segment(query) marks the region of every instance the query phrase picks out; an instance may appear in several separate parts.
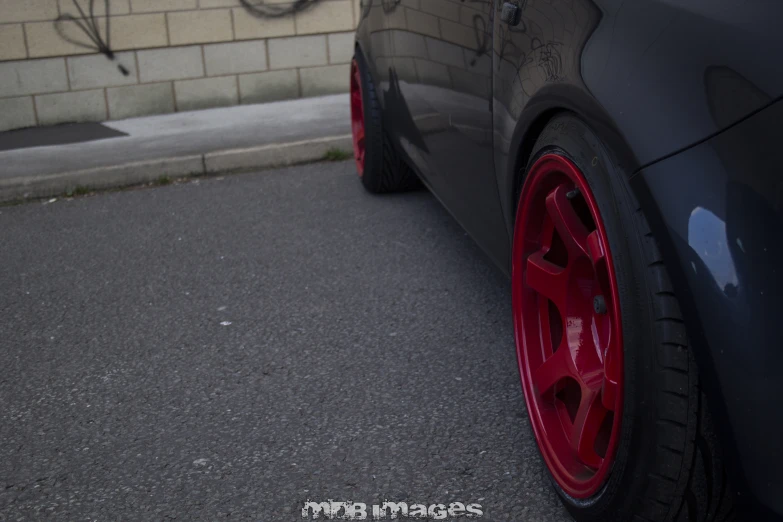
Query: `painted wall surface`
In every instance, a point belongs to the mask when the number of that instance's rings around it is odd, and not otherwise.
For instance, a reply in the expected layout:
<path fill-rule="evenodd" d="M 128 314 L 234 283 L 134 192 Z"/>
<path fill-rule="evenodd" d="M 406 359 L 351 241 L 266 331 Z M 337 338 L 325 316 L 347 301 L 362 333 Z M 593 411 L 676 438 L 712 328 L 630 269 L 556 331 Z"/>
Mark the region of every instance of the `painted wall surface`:
<path fill-rule="evenodd" d="M 346 92 L 353 47 L 354 29 L 359 19 L 359 0 L 302 0 L 293 3 L 277 0 L 0 0 L 0 130 L 79 121 L 96 121 Z"/>

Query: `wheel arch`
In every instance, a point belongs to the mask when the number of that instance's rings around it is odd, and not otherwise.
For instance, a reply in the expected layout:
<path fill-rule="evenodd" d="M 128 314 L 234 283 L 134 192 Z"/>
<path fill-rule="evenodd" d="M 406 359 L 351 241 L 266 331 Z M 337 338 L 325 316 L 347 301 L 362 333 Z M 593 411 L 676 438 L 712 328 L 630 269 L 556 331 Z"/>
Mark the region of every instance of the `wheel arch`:
<path fill-rule="evenodd" d="M 512 219 L 515 219 L 521 189 L 525 178 L 526 168 L 529 162 L 536 142 L 551 121 L 560 114 L 564 114 L 570 112 L 566 109 L 561 107 L 553 107 L 542 112 L 535 117 L 526 128 L 516 153 L 513 164 L 511 168 L 513 173 L 511 177 L 512 186 L 509 195 L 511 198 L 510 204 Z M 513 220 L 511 230 L 513 231 Z"/>
<path fill-rule="evenodd" d="M 498 181 L 504 196 L 504 207 L 508 209 L 507 221 L 511 235 L 517 208 L 519 192 L 524 181 L 526 168 L 536 142 L 551 121 L 561 114 L 570 113 L 581 119 L 597 136 L 629 177 L 638 171 L 640 166 L 635 153 L 628 142 L 616 126 L 612 117 L 586 90 L 569 85 L 551 85 L 541 89 L 530 99 L 517 119 L 517 123 L 511 141 L 509 151 L 516 151 L 509 155 L 505 168 L 501 166 L 499 175 L 505 178 Z"/>

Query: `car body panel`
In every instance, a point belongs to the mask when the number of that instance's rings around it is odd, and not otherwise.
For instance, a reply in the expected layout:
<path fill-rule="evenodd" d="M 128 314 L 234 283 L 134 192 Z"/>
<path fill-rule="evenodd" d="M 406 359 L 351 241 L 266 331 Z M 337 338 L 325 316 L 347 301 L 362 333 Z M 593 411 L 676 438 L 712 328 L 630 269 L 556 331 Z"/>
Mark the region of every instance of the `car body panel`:
<path fill-rule="evenodd" d="M 520 170 L 525 169 L 523 149 L 531 145 L 529 134 L 538 119 L 556 110 L 569 110 L 583 118 L 611 149 L 626 172 L 632 174 L 641 167 L 712 136 L 783 96 L 783 70 L 772 57 L 783 53 L 783 33 L 776 27 L 783 18 L 783 3 L 772 0 L 745 2 L 697 0 L 552 0 L 526 0 L 519 26 L 511 27 L 497 19 L 495 26 L 495 127 L 496 169 L 507 221 L 512 223 Z"/>
<path fill-rule="evenodd" d="M 783 141 L 783 102 L 779 102 L 708 141 L 647 168 L 633 178 L 632 183 L 641 198 L 677 289 L 688 289 L 678 293 L 698 363 L 724 440 L 730 440 L 733 451 L 727 455 L 737 476 L 743 476 L 743 496 L 783 514 L 783 401 L 780 390 L 783 346 L 780 321 L 783 314 L 783 169 L 775 152 Z M 765 519 L 759 514 L 754 520 Z"/>
<path fill-rule="evenodd" d="M 374 2 L 365 11 L 367 27 L 381 28 L 368 34 L 373 74 L 381 88 L 381 101 L 386 119 L 398 145 L 415 166 L 427 184 L 470 234 L 499 265 L 505 264 L 510 255 L 508 236 L 494 180 L 494 166 L 492 104 L 492 61 L 489 52 L 479 52 L 439 37 L 442 32 L 468 30 L 467 38 L 486 42 L 487 50 L 491 44 L 491 20 L 494 14 L 492 0 L 474 0 L 464 13 L 456 3 L 451 18 L 465 17 L 480 29 L 476 33 L 455 21 L 441 27 L 431 12 L 409 8 L 401 2 Z M 454 38 L 466 38 L 465 34 L 454 32 Z M 485 209 L 482 213 L 471 212 L 474 207 Z M 417 31 L 408 30 L 407 26 L 416 27 Z"/>
<path fill-rule="evenodd" d="M 749 511 L 783 518 L 781 481 L 762 469 L 766 454 L 779 466 L 783 409 L 775 411 L 771 377 L 782 361 L 773 320 L 780 312 L 780 247 L 766 247 L 759 231 L 769 226 L 780 242 L 780 168 L 774 162 L 775 143 L 782 143 L 778 102 L 783 94 L 783 32 L 776 27 L 783 19 L 783 3 L 776 0 L 516 0 L 521 10 L 520 24 L 510 27 L 499 15 L 504 3 L 498 0 L 364 0 L 356 42 L 370 66 L 392 140 L 436 196 L 505 273 L 510 274 L 511 236 L 522 175 L 539 132 L 553 115 L 565 110 L 577 114 L 597 133 L 629 177 L 656 236 L 664 238 L 667 266 L 674 267 L 675 290 L 685 304 L 688 330 L 694 332 L 694 347 L 711 402 L 717 403 L 715 417 L 735 482 Z M 721 266 L 698 253 L 722 242 Z M 744 389 L 739 369 L 756 379 Z M 763 173 L 746 173 L 750 164 L 766 169 Z M 755 254 L 738 251 L 737 238 Z M 700 224 L 705 230 L 699 234 L 688 229 Z M 734 272 L 726 271 L 727 261 L 734 262 Z M 691 275 L 689 265 L 695 262 L 698 272 Z M 765 148 L 751 146 L 758 138 Z M 755 327 L 754 317 L 767 322 Z"/>

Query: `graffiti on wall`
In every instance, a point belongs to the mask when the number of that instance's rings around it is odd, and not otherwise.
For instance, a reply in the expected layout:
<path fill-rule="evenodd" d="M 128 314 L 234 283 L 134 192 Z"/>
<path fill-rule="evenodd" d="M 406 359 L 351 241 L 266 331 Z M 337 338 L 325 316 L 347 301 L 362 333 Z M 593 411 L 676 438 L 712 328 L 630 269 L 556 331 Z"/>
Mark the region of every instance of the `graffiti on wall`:
<path fill-rule="evenodd" d="M 110 61 L 116 62 L 117 58 L 111 44 L 111 13 L 110 0 L 70 0 L 70 5 L 63 7 L 64 12 L 54 22 L 55 30 L 63 40 L 78 47 L 102 54 Z M 265 0 L 237 0 L 241 6 L 254 16 L 261 18 L 274 18 L 288 16 L 312 7 L 321 0 L 296 0 L 290 4 L 270 4 Z M 118 70 L 126 77 L 131 73 L 123 64 L 117 63 Z M 99 15 L 96 8 L 102 5 L 103 9 Z"/>
<path fill-rule="evenodd" d="M 110 0 L 103 0 L 105 17 L 102 25 L 96 13 L 96 0 L 88 0 L 87 10 L 78 0 L 71 0 L 76 13 L 66 12 L 60 15 L 55 21 L 55 29 L 61 38 L 67 42 L 79 47 L 104 54 L 111 61 L 116 61 L 116 56 L 111 46 L 111 21 Z M 72 24 L 82 34 L 82 38 L 76 38 L 66 33 L 66 23 Z M 121 64 L 117 64 L 119 70 L 125 77 L 130 74 L 127 68 Z M 103 31 L 100 30 L 103 24 Z"/>

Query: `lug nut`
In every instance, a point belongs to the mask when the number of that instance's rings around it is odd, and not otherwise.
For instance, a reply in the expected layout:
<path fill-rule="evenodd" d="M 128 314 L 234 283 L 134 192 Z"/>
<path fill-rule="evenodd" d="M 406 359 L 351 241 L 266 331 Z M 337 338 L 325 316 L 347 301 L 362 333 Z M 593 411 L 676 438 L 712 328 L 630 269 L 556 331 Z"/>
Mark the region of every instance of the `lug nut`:
<path fill-rule="evenodd" d="M 607 308 L 605 300 L 603 296 L 599 295 L 594 298 L 594 309 L 595 313 L 602 315 L 607 313 Z"/>

